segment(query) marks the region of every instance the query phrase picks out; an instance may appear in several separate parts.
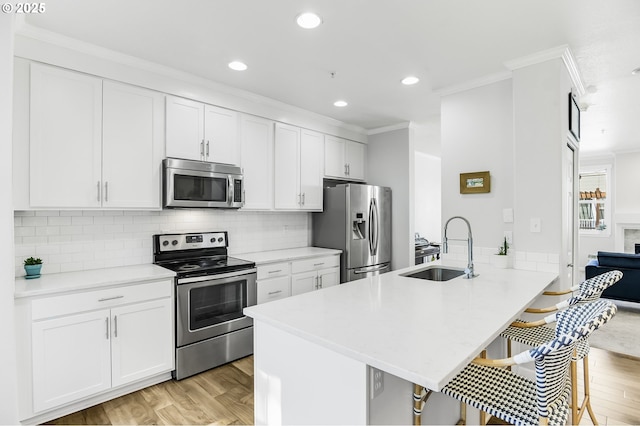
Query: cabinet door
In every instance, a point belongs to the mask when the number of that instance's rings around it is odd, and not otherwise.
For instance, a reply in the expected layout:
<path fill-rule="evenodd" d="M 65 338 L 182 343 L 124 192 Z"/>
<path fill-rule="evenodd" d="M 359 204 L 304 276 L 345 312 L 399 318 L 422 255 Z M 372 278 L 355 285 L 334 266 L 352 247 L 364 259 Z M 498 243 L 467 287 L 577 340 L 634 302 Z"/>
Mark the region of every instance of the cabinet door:
<path fill-rule="evenodd" d="M 291 295 L 291 291 L 290 286 L 291 280 L 290 276 L 280 277 L 262 280 L 258 280 L 257 285 L 257 303 L 259 304 L 288 297 Z"/>
<path fill-rule="evenodd" d="M 172 96 L 166 96 L 166 157 L 196 160 L 204 160 L 204 104 L 190 100 Z"/>
<path fill-rule="evenodd" d="M 109 309 L 92 312 L 67 316 L 59 318 L 33 322 L 32 327 L 33 376 L 33 393 L 34 413 L 89 396 L 111 387 L 110 334 Z"/>
<path fill-rule="evenodd" d="M 324 141 L 324 136 L 323 134 L 307 130 L 302 130 L 300 144 L 300 191 L 302 195 L 302 209 L 307 210 L 314 210 L 321 211 L 323 207 L 323 177 L 324 163 L 323 159 Z"/>
<path fill-rule="evenodd" d="M 34 63 L 31 67 L 30 122 L 30 207 L 43 207 L 78 208 L 100 207 L 102 95 L 102 80 L 83 74 Z"/>
<path fill-rule="evenodd" d="M 346 157 L 348 177 L 349 179 L 364 180 L 365 178 L 366 147 L 366 146 L 360 143 L 348 141 L 346 144 Z"/>
<path fill-rule="evenodd" d="M 325 288 L 337 285 L 339 284 L 340 274 L 339 268 L 334 268 L 330 269 L 323 270 L 318 272 L 319 278 L 319 288 Z"/>
<path fill-rule="evenodd" d="M 238 112 L 209 105 L 205 105 L 204 115 L 205 160 L 212 162 L 223 163 L 237 165 L 240 163 L 240 145 L 238 137 Z"/>
<path fill-rule="evenodd" d="M 269 210 L 273 208 L 273 135 L 274 123 L 270 120 L 248 115 L 242 115 L 240 128 L 241 138 L 241 162 L 243 170 L 244 194 L 245 203 L 243 209 Z"/>
<path fill-rule="evenodd" d="M 300 129 L 296 127 L 277 123 L 275 127 L 274 156 L 274 204 L 276 209 L 300 209 L 301 194 L 299 190 L 300 158 L 299 152 L 300 144 Z"/>
<path fill-rule="evenodd" d="M 160 208 L 160 184 L 161 162 L 164 155 L 163 148 L 163 124 L 162 97 L 160 93 L 128 85 L 105 81 L 103 93 L 103 138 L 102 151 L 103 163 L 102 176 L 103 192 L 102 203 L 103 207 L 126 208 Z"/>
<path fill-rule="evenodd" d="M 346 140 L 326 135 L 324 143 L 324 172 L 325 176 L 331 177 L 344 178 L 346 175 L 345 147 Z"/>
<path fill-rule="evenodd" d="M 316 290 L 318 283 L 318 275 L 316 271 L 311 271 L 309 272 L 292 275 L 291 288 L 291 292 L 292 296 Z"/>
<path fill-rule="evenodd" d="M 174 329 L 171 299 L 167 298 L 115 308 L 111 309 L 112 335 L 112 382 L 114 387 L 128 383 L 159 373 L 172 370 L 174 365 L 173 358 L 174 344 L 173 333 Z"/>

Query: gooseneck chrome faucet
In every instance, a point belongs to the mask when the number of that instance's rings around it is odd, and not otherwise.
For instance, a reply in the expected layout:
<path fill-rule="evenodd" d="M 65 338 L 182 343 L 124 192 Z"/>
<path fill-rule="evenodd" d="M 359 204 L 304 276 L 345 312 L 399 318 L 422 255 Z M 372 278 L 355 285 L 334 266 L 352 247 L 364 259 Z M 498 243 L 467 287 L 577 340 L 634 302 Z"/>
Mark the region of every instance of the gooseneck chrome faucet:
<path fill-rule="evenodd" d="M 468 264 L 466 269 L 464 278 L 470 279 L 479 275 L 474 273 L 473 256 L 473 240 L 471 228 L 469 221 L 465 218 L 460 216 L 454 216 L 447 220 L 444 227 L 443 249 L 443 253 L 448 253 L 448 245 L 447 228 L 449 223 L 454 219 L 459 219 L 463 220 L 466 224 L 468 229 L 468 236 L 467 240 L 468 246 Z M 466 240 L 460 239 L 451 239 L 457 241 L 464 241 Z"/>

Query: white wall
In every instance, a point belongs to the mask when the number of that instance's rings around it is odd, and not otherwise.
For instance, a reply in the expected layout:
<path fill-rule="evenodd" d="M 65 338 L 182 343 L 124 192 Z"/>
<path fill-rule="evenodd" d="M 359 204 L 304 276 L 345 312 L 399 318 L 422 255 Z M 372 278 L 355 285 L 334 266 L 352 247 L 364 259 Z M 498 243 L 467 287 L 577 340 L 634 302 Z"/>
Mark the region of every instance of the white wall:
<path fill-rule="evenodd" d="M 442 202 L 441 179 L 441 158 L 416 151 L 415 158 L 415 168 L 414 173 L 415 185 L 414 206 L 415 210 L 414 219 L 414 231 L 420 233 L 421 236 L 433 242 L 440 242 L 440 237 L 442 230 L 441 210 Z"/>
<path fill-rule="evenodd" d="M 369 135 L 367 167 L 368 172 L 367 183 L 374 185 L 389 186 L 392 190 L 392 269 L 398 269 L 413 265 L 415 260 L 413 236 L 414 228 L 414 186 L 413 182 L 414 152 L 411 127 Z"/>
<path fill-rule="evenodd" d="M 615 165 L 615 192 L 616 196 L 615 203 L 615 213 L 640 213 L 640 198 L 638 190 L 638 184 L 640 181 L 640 152 L 631 152 L 617 155 L 616 154 Z"/>
<path fill-rule="evenodd" d="M 12 166 L 11 161 L 5 161 L 3 166 L 0 170 L 0 193 L 3 197 L 0 201 L 0 256 L 3 260 L 0 264 L 0 341 L 2 345 L 0 352 L 0 365 L 2 369 L 0 384 L 0 424 L 18 424 L 17 401 L 17 387 L 14 318 L 14 274 L 12 262 L 8 261 L 14 257 L 13 236 L 12 180 Z M 12 15 L 2 13 L 0 19 L 0 158 L 7 159 L 12 158 L 12 115 L 13 33 L 14 19 Z"/>
<path fill-rule="evenodd" d="M 513 208 L 513 117 L 511 80 L 504 80 L 496 83 L 443 97 L 441 113 L 442 125 L 442 218 L 443 225 L 451 216 L 462 216 L 468 219 L 472 228 L 474 240 L 474 254 L 480 253 L 479 247 L 491 248 L 496 252 L 504 237 L 504 230 L 512 230 L 512 224 L 503 222 L 503 208 Z M 491 177 L 491 192 L 484 194 L 460 194 L 459 181 L 459 173 L 490 171 Z M 466 238 L 467 234 L 466 227 L 462 221 L 453 221 L 447 234 L 451 238 Z"/>
<path fill-rule="evenodd" d="M 567 245 L 567 236 L 563 233 L 569 228 L 565 224 L 567 214 L 567 165 L 566 158 L 568 131 L 568 95 L 571 90 L 571 81 L 562 60 L 558 58 L 522 68 L 513 71 L 514 127 L 515 152 L 514 175 L 515 202 L 514 243 L 518 251 L 523 250 L 533 261 L 539 256 L 545 256 L 550 261 L 549 270 L 560 272 L 562 287 L 566 288 L 572 284 L 564 281 L 569 277 L 564 266 L 572 262 L 576 264 L 578 259 L 568 259 L 568 252 L 575 250 Z M 540 232 L 531 232 L 531 219 L 540 219 Z"/>

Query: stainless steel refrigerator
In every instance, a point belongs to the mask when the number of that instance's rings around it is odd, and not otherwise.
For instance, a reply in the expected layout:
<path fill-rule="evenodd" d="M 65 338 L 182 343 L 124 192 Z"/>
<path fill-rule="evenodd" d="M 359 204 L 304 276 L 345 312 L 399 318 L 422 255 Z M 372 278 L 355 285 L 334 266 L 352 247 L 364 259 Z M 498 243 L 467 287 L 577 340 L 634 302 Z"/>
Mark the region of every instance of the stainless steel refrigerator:
<path fill-rule="evenodd" d="M 334 187 L 324 188 L 324 212 L 312 214 L 312 242 L 313 246 L 342 250 L 340 282 L 351 281 L 385 272 L 390 269 L 391 253 L 391 188 L 358 184 L 341 184 Z"/>

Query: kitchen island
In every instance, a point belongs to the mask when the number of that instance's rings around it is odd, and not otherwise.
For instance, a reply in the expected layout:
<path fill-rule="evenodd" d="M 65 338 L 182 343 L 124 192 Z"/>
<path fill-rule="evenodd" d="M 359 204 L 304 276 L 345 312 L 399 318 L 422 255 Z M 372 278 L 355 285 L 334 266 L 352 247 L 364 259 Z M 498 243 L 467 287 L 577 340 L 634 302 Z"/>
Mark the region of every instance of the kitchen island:
<path fill-rule="evenodd" d="M 470 280 L 459 277 L 443 282 L 422 280 L 403 276 L 408 273 L 441 265 L 443 260 L 434 263 L 412 267 L 245 309 L 246 314 L 254 318 L 255 390 L 255 424 L 363 424 L 411 422 L 411 382 L 438 391 L 478 354 L 493 342 L 501 331 L 559 277 L 556 273 L 494 268 L 488 265 L 477 265 L 479 276 Z M 458 418 L 457 404 L 432 403 L 433 397 L 423 413 L 424 423 L 453 422 Z M 436 405 L 434 416 L 430 418 L 430 405 Z"/>

